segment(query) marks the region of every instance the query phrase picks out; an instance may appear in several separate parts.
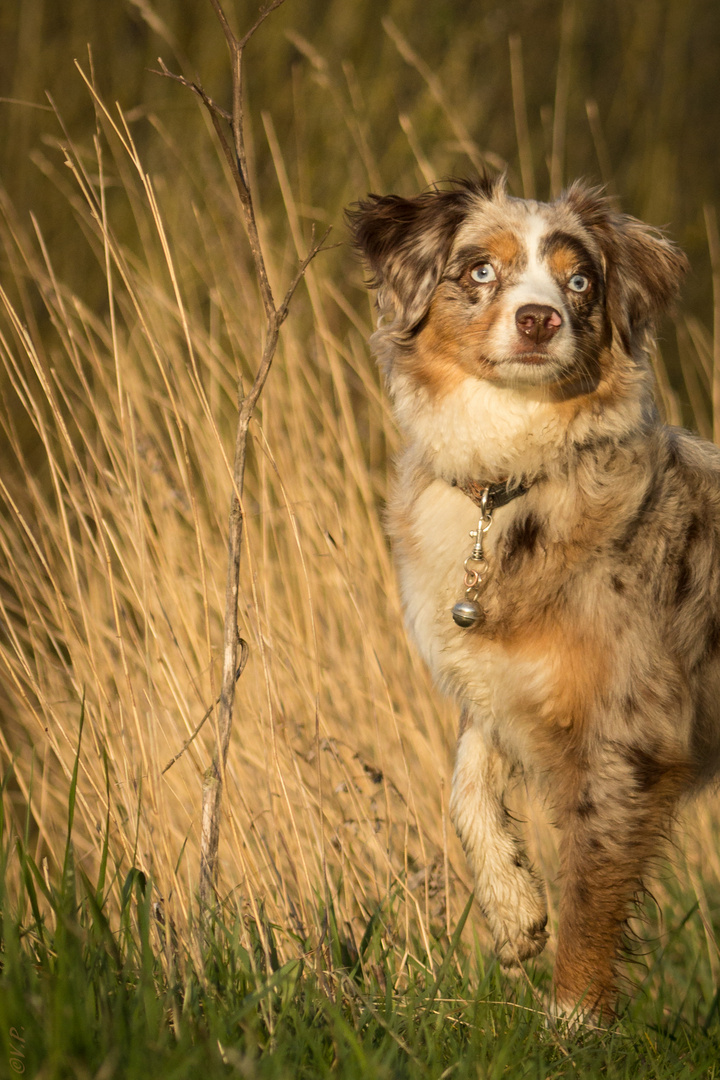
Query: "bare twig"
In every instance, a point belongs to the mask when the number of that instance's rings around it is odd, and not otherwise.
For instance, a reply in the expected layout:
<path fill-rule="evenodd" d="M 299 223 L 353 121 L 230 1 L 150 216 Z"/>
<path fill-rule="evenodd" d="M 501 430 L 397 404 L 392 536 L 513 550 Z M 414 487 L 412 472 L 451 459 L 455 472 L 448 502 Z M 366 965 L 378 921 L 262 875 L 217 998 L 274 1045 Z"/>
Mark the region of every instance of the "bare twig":
<path fill-rule="evenodd" d="M 207 95 L 202 86 L 195 82 L 193 82 L 178 74 L 170 71 L 161 57 L 158 57 L 158 62 L 160 66 L 160 70 L 150 69 L 151 73 L 163 76 L 179 83 L 192 91 L 201 99 L 208 110 L 231 125 L 232 122 L 232 114 L 218 105 Z"/>
<path fill-rule="evenodd" d="M 226 112 L 207 95 L 201 85 L 170 72 L 161 60 L 159 73 L 188 87 L 200 98 L 210 117 L 231 173 L 238 194 L 266 318 L 264 349 L 251 389 L 244 397 L 239 386 L 239 410 L 234 453 L 233 482 L 229 520 L 228 561 L 226 584 L 222 682 L 216 728 L 216 744 L 212 764 L 204 775 L 200 864 L 200 902 L 205 910 L 213 899 L 216 878 L 222 794 L 228 750 L 232 728 L 239 634 L 237 624 L 240 556 L 243 536 L 243 516 L 242 501 L 249 425 L 275 355 L 280 329 L 287 316 L 291 300 L 310 262 L 322 248 L 328 232 L 317 244 L 314 239 L 278 307 L 275 303 L 258 232 L 246 158 L 243 95 L 243 55 L 245 47 L 265 20 L 285 0 L 273 0 L 261 9 L 257 19 L 241 39 L 235 35 L 218 0 L 210 0 L 223 31 L 230 54 L 232 69 L 232 113 Z M 226 125 L 232 130 L 229 138 Z"/>
<path fill-rule="evenodd" d="M 221 700 L 220 694 L 213 703 L 208 708 L 188 739 L 186 739 L 181 748 L 167 763 L 162 770 L 161 775 L 166 774 L 169 770 L 186 751 L 193 742 L 201 730 L 205 723 Z M 248 659 L 249 651 L 247 643 L 244 639 L 240 639 L 241 653 L 240 661 L 235 673 L 235 682 L 237 683 L 243 671 Z"/>

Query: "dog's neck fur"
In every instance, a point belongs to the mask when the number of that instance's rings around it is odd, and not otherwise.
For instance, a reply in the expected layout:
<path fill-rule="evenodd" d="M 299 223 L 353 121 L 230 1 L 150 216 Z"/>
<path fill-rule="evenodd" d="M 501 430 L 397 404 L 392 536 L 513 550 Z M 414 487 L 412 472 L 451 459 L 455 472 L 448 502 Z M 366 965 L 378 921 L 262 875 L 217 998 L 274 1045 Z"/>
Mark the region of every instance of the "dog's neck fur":
<path fill-rule="evenodd" d="M 468 376 L 441 397 L 435 397 L 406 374 L 394 373 L 388 381 L 396 418 L 405 437 L 435 476 L 450 481 L 470 479 L 491 483 L 507 480 L 532 480 L 539 476 L 566 475 L 579 446 L 585 446 L 596 438 L 623 440 L 633 433 L 639 436 L 656 422 L 643 377 L 635 380 L 631 390 L 614 403 L 593 402 L 590 394 L 568 423 L 568 402 L 556 403 L 545 386 L 507 386 Z"/>

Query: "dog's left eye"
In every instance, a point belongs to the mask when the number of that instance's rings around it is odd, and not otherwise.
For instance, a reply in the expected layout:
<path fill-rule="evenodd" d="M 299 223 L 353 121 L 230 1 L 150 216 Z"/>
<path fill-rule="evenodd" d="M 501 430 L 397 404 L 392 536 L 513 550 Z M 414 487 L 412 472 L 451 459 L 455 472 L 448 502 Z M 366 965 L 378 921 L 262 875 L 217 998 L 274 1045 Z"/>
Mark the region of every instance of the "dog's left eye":
<path fill-rule="evenodd" d="M 584 275 L 579 273 L 573 275 L 568 282 L 568 288 L 572 291 L 579 293 L 586 292 L 590 284 L 589 278 Z"/>
<path fill-rule="evenodd" d="M 473 267 L 470 273 L 471 278 L 478 283 L 486 283 L 496 280 L 496 273 L 490 263 L 480 263 Z"/>

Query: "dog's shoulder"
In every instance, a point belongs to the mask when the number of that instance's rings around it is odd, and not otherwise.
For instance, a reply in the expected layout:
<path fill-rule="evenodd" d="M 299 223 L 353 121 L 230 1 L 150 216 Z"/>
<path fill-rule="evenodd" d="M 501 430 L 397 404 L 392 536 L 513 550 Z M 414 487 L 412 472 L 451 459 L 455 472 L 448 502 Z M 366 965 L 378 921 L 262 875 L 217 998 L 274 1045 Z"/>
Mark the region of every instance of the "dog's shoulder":
<path fill-rule="evenodd" d="M 661 436 L 665 446 L 670 465 L 678 469 L 681 474 L 696 475 L 720 486 L 720 448 L 712 442 L 682 428 L 667 426 L 662 426 Z"/>
<path fill-rule="evenodd" d="M 720 536 L 720 449 L 713 443 L 683 429 L 668 426 L 660 429 L 657 447 L 656 471 L 659 475 L 659 495 L 669 514 L 681 519 L 689 517 L 703 520 L 711 530 Z"/>

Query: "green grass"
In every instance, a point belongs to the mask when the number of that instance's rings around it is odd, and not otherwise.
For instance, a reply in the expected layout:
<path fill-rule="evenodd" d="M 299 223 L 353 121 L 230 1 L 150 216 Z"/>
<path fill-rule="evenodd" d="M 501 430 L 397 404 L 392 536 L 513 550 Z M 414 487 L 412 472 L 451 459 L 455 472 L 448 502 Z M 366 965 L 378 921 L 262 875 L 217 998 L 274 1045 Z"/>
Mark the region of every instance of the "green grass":
<path fill-rule="evenodd" d="M 167 918 L 153 883 L 136 866 L 123 874 L 108 865 L 107 832 L 97 881 L 75 868 L 72 834 L 79 751 L 69 795 L 67 843 L 61 872 L 53 879 L 30 856 L 26 837 L 19 837 L 0 809 L 2 837 L 0 852 L 0 1075 L 137 1080 L 195 1077 L 322 1078 L 493 1078 L 598 1077 L 654 1080 L 720 1076 L 720 991 L 698 1012 L 699 958 L 685 1000 L 665 1000 L 662 988 L 652 1001 L 641 990 L 611 1028 L 568 1030 L 549 1021 L 542 1007 L 550 982 L 546 970 L 530 967 L 527 981 L 513 984 L 482 951 L 459 943 L 470 902 L 451 937 L 431 940 L 429 954 L 419 940 L 399 951 L 392 928 L 397 915 L 390 898 L 370 915 L 359 943 L 341 932 L 333 904 L 317 904 L 314 914 L 320 937 L 292 934 L 293 959 L 281 962 L 276 942 L 288 929 L 244 915 L 228 901 L 181 937 Z M 679 935 L 692 939 L 688 925 L 698 906 L 694 903 L 667 938 L 645 977 L 666 962 Z"/>
<path fill-rule="evenodd" d="M 89 882 L 80 890 L 51 890 L 54 928 L 34 918 L 24 921 L 3 903 L 3 970 L 0 979 L 0 1023 L 5 1062 L 22 1061 L 29 1075 L 48 1077 L 280 1077 L 502 1077 L 597 1076 L 639 1078 L 716 1077 L 720 1052 L 720 1026 L 716 1009 L 708 1024 L 695 1025 L 679 1012 L 660 1013 L 658 1007 L 635 1008 L 610 1030 L 582 1032 L 572 1037 L 548 1027 L 531 991 L 521 987 L 510 993 L 495 964 L 478 972 L 479 957 L 459 956 L 459 970 L 448 971 L 437 986 L 427 975 L 427 956 L 408 966 L 400 982 L 391 958 L 370 941 L 357 961 L 328 965 L 331 947 L 275 968 L 272 951 L 267 961 L 260 946 L 254 959 L 239 943 L 238 916 L 226 911 L 206 929 L 198 963 L 185 952 L 172 958 L 157 944 L 158 930 L 153 924 L 153 886 L 137 870 L 125 879 L 126 902 L 115 925 L 110 924 Z M 272 939 L 272 926 L 254 929 L 258 938 Z"/>

